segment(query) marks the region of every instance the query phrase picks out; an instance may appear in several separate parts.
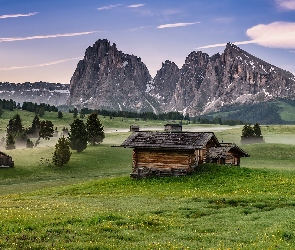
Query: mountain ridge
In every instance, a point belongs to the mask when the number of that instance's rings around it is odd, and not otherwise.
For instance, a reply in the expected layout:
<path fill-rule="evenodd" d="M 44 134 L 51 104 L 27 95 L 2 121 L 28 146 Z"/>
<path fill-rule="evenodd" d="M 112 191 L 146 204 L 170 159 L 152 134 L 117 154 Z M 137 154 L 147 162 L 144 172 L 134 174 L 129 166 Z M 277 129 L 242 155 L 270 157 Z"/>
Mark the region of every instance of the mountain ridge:
<path fill-rule="evenodd" d="M 155 113 L 161 113 L 173 111 L 178 111 L 191 116 L 196 116 L 218 111 L 227 106 L 259 103 L 280 98 L 295 99 L 295 76 L 289 72 L 252 55 L 232 43 L 227 44 L 222 54 L 218 53 L 211 56 L 201 51 L 193 51 L 186 57 L 183 65 L 179 68 L 173 61 L 165 60 L 153 79 L 150 74 L 148 69 L 139 56 L 126 54 L 117 49 L 117 45 L 105 39 L 100 39 L 87 48 L 83 59 L 79 61 L 69 84 L 59 85 L 54 90 L 51 83 L 30 83 L 20 84 L 0 83 L 1 89 L 1 98 L 8 99 L 14 99 L 18 102 L 27 101 L 48 103 L 52 105 L 60 105 L 65 104 L 81 108 L 86 107 L 90 109 L 122 110 L 140 112 L 151 111 Z M 26 87 L 30 91 L 23 91 Z"/>

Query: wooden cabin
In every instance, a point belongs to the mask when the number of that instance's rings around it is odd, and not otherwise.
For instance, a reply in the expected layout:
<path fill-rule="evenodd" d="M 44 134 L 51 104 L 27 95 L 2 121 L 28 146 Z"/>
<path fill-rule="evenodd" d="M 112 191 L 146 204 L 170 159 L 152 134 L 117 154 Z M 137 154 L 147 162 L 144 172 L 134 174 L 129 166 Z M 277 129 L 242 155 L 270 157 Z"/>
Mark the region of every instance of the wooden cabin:
<path fill-rule="evenodd" d="M 207 157 L 210 148 L 220 146 L 218 141 L 213 132 L 161 132 L 144 131 L 140 132 L 135 132 L 126 139 L 121 145 L 123 147 L 133 148 L 132 163 L 132 170 L 131 177 L 135 178 L 139 178 L 153 176 L 177 176 L 189 174 L 200 164 L 211 161 Z"/>
<path fill-rule="evenodd" d="M 211 147 L 209 150 L 209 154 L 210 162 L 220 164 L 227 164 L 236 166 L 240 166 L 240 158 L 243 157 L 249 157 L 249 154 L 248 154 L 235 144 L 227 143 L 221 143 L 219 147 Z"/>
<path fill-rule="evenodd" d="M 14 160 L 13 162 L 12 157 L 2 152 L 0 152 L 0 168 L 9 167 L 14 167 Z"/>
<path fill-rule="evenodd" d="M 130 128 L 130 132 L 138 132 L 140 129 L 141 128 L 137 125 L 131 125 Z"/>
<path fill-rule="evenodd" d="M 171 124 L 165 124 L 164 126 L 164 130 L 168 132 L 171 131 L 169 132 L 180 131 L 178 132 L 182 131 L 182 125 L 178 124 L 173 124 L 173 123 Z"/>

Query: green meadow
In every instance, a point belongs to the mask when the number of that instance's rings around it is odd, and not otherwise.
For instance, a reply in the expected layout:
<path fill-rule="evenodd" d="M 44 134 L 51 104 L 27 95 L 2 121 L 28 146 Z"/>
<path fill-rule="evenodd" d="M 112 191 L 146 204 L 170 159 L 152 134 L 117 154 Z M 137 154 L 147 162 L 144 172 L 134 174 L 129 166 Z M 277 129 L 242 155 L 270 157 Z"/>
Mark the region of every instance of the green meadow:
<path fill-rule="evenodd" d="M 241 159 L 241 167 L 221 166 L 211 164 L 200 166 L 193 175 L 182 177 L 154 178 L 138 180 L 130 179 L 132 150 L 118 147 L 129 135 L 128 129 L 131 124 L 139 124 L 142 129 L 153 129 L 162 130 L 165 121 L 135 121 L 131 119 L 100 117 L 107 133 L 103 144 L 96 146 L 88 146 L 86 150 L 80 153 L 73 152 L 69 164 L 61 168 L 54 167 L 51 160 L 57 138 L 53 138 L 48 141 L 42 140 L 38 147 L 33 149 L 21 148 L 8 151 L 2 146 L 1 150 L 12 156 L 15 163 L 15 168 L 0 168 L 0 249 L 252 249 L 295 249 L 295 126 L 262 126 L 262 133 L 267 143 L 241 146 L 251 157 Z M 214 131 L 219 141 L 240 143 L 241 126 L 229 127 L 230 126 L 196 125 L 184 125 L 183 130 L 194 131 Z M 71 114 L 64 114 L 64 118 L 58 120 L 57 113 L 46 113 L 42 119 L 51 119 L 58 130 L 69 125 L 73 119 Z M 13 113 L 6 111 L 0 119 L 0 136 L 4 135 L 6 126 Z M 30 125 L 34 115 L 27 112 L 19 111 L 25 127 Z"/>

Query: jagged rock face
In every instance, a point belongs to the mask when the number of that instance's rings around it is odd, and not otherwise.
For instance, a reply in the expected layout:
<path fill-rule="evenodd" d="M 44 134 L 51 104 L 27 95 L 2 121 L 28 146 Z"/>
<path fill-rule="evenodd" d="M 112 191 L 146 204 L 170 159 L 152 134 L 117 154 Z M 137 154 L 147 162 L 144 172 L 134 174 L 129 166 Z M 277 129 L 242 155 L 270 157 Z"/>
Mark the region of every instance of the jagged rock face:
<path fill-rule="evenodd" d="M 129 110 L 141 112 L 147 110 L 156 112 L 182 111 L 191 115 L 197 115 L 218 110 L 225 105 L 259 102 L 277 98 L 295 98 L 295 77 L 291 73 L 269 64 L 255 57 L 229 42 L 223 53 L 210 56 L 199 51 L 190 53 L 181 69 L 174 63 L 168 60 L 164 62 L 154 79 L 152 79 L 144 63 L 137 57 L 125 54 L 117 50 L 115 44 L 111 45 L 108 40 L 98 40 L 94 45 L 86 50 L 84 59 L 80 61 L 71 79 L 69 104 L 80 106 L 86 106 L 90 108 L 116 110 Z"/>
<path fill-rule="evenodd" d="M 80 61 L 71 79 L 70 86 L 70 97 L 69 102 L 71 105 L 84 106 L 97 109 L 120 110 L 131 110 L 135 111 L 154 110 L 152 97 L 148 96 L 145 92 L 148 85 L 152 79 L 147 68 L 140 58 L 132 55 L 125 54 L 120 51 L 118 51 L 115 44 L 111 45 L 109 41 L 105 40 L 98 40 L 92 47 L 88 47 L 85 54 L 84 59 Z"/>
<path fill-rule="evenodd" d="M 161 104 L 161 106 L 164 106 L 170 103 L 172 97 L 174 93 L 175 88 L 180 76 L 179 71 L 180 71 L 178 67 L 175 63 L 168 60 L 166 60 L 162 65 L 161 69 L 159 70 L 158 71 L 153 81 L 153 82 L 154 83 L 149 85 L 150 91 L 148 90 L 149 94 L 155 97 Z"/>
<path fill-rule="evenodd" d="M 12 99 L 18 103 L 28 102 L 37 103 L 43 103 L 51 105 L 57 106 L 65 104 L 69 96 L 69 84 L 52 83 L 42 82 L 38 82 L 32 83 L 28 82 L 22 83 L 17 83 L 0 82 L 0 99 L 4 99 L 8 100 Z"/>
<path fill-rule="evenodd" d="M 229 43 L 226 48 L 223 54 L 217 54 L 210 57 L 206 54 L 199 52 L 192 52 L 186 59 L 185 63 L 180 71 L 180 77 L 175 89 L 169 105 L 164 108 L 165 111 L 175 110 L 187 112 L 192 115 L 203 114 L 212 111 L 218 111 L 222 105 L 236 104 L 240 104 L 252 102 L 260 102 L 280 97 L 295 98 L 295 77 L 291 73 L 269 64 L 253 56 L 234 45 Z"/>

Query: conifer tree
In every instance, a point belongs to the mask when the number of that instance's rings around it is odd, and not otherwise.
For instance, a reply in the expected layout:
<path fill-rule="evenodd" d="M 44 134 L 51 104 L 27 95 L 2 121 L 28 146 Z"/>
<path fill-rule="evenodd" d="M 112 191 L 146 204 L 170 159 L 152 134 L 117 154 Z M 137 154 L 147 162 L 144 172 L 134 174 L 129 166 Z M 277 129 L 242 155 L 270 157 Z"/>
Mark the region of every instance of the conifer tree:
<path fill-rule="evenodd" d="M 242 132 L 242 136 L 245 137 L 252 137 L 254 135 L 254 131 L 252 127 L 250 127 L 252 126 L 247 124 L 245 125 L 244 126 Z"/>
<path fill-rule="evenodd" d="M 6 148 L 5 146 L 6 150 L 9 150 L 17 148 L 15 146 L 15 142 L 14 138 L 12 134 L 7 134 L 6 137 Z"/>
<path fill-rule="evenodd" d="M 257 123 L 255 123 L 253 129 L 254 131 L 254 135 L 258 137 L 262 135 L 260 125 Z"/>
<path fill-rule="evenodd" d="M 30 127 L 27 129 L 28 133 L 29 134 L 33 134 L 31 135 L 37 136 L 39 134 L 40 126 L 40 120 L 38 116 L 39 115 L 35 115 L 34 119 L 33 119 L 31 127 Z"/>
<path fill-rule="evenodd" d="M 33 148 L 34 147 L 34 143 L 29 139 L 27 139 L 26 146 L 26 148 Z"/>
<path fill-rule="evenodd" d="M 63 114 L 62 111 L 58 111 L 58 118 L 63 118 Z"/>
<path fill-rule="evenodd" d="M 70 124 L 70 129 L 69 136 L 70 146 L 72 150 L 76 150 L 78 153 L 83 151 L 83 150 L 87 148 L 87 144 L 88 138 L 85 124 L 84 124 L 83 120 L 77 119 L 76 118 L 72 124 Z"/>
<path fill-rule="evenodd" d="M 57 144 L 55 145 L 55 149 L 52 160 L 54 165 L 60 167 L 68 163 L 70 159 L 71 155 L 70 148 L 70 143 L 68 139 L 63 136 L 60 139 L 59 137 Z"/>
<path fill-rule="evenodd" d="M 101 143 L 105 137 L 103 127 L 96 113 L 91 113 L 93 114 L 89 115 L 86 124 L 86 128 L 88 137 L 88 141 L 89 141 L 91 145 L 93 145 Z"/>
<path fill-rule="evenodd" d="M 75 120 L 78 116 L 78 112 L 77 108 L 74 108 L 73 113 L 73 117 Z"/>
<path fill-rule="evenodd" d="M 13 116 L 14 117 L 10 119 L 8 124 L 7 127 L 7 133 L 13 135 L 14 137 L 17 133 L 18 134 L 22 133 L 23 129 L 22 122 L 19 114 L 17 114 Z"/>

